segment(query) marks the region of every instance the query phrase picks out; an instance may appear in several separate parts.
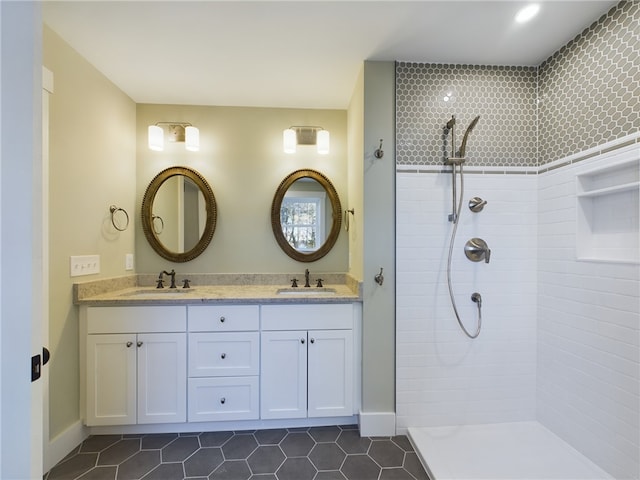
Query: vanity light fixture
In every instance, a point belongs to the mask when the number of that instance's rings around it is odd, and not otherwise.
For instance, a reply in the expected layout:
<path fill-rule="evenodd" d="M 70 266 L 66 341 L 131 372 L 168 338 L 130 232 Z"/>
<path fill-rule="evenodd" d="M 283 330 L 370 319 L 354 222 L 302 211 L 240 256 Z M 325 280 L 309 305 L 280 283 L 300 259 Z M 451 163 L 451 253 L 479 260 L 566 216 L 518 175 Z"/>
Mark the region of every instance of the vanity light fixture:
<path fill-rule="evenodd" d="M 329 131 L 317 126 L 292 126 L 283 131 L 283 148 L 285 153 L 295 153 L 298 145 L 316 145 L 318 154 L 328 154 L 330 150 L 330 135 Z"/>
<path fill-rule="evenodd" d="M 164 126 L 168 131 L 168 137 L 170 142 L 184 142 L 186 150 L 193 151 L 199 151 L 199 129 L 186 122 L 158 122 L 148 127 L 148 143 L 149 149 L 156 151 L 162 151 L 164 147 L 165 131 Z"/>

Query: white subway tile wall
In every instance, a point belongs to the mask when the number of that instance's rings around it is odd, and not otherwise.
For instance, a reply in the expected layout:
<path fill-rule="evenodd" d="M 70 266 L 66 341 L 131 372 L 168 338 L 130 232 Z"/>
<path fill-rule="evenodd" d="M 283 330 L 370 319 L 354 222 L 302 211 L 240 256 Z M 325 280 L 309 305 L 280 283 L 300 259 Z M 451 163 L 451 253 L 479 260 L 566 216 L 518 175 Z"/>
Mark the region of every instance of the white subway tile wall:
<path fill-rule="evenodd" d="M 469 340 L 459 328 L 450 301 L 447 284 L 447 258 L 452 225 L 446 218 L 451 209 L 451 174 L 397 172 L 397 246 L 397 423 L 399 432 L 404 432 L 408 426 L 417 427 L 533 420 L 536 414 L 536 329 L 537 177 L 533 175 L 465 174 L 465 197 L 452 257 L 453 287 L 459 313 L 468 330 L 474 331 L 477 319 L 477 307 L 469 298 L 473 292 L 481 292 L 483 321 L 480 339 Z M 473 237 L 484 238 L 492 252 L 489 264 L 470 262 L 463 253 L 464 242 Z M 465 205 L 472 196 L 479 196 L 488 202 L 481 213 L 473 213 Z"/>
<path fill-rule="evenodd" d="M 537 418 L 541 423 L 567 441 L 575 448 L 617 478 L 639 478 L 640 427 L 640 265 L 634 263 L 576 261 L 576 175 L 599 166 L 607 166 L 610 158 L 585 160 L 574 165 L 539 174 L 538 233 L 539 233 Z M 638 157 L 640 148 L 631 146 Z M 634 208 L 631 204 L 619 208 Z"/>

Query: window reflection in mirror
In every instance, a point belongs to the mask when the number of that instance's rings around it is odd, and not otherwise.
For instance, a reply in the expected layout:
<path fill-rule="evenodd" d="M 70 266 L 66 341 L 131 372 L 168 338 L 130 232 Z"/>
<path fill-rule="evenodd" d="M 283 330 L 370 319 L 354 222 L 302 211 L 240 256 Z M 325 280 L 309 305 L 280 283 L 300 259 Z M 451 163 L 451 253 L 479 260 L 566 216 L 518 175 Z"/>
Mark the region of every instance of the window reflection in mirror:
<path fill-rule="evenodd" d="M 299 261 L 310 262 L 321 258 L 329 252 L 335 243 L 340 232 L 341 214 L 341 206 L 336 190 L 327 177 L 317 171 L 305 169 L 293 172 L 283 180 L 277 190 L 273 200 L 271 216 L 274 235 L 278 244 L 287 255 Z"/>
<path fill-rule="evenodd" d="M 331 213 L 331 205 L 326 206 L 327 198 L 325 190 L 317 181 L 309 178 L 303 178 L 296 181 L 287 191 L 283 199 L 280 211 L 280 218 L 283 234 L 291 246 L 300 252 L 311 252 L 316 250 L 325 242 L 325 227 L 327 223 L 326 212 Z M 330 223 L 331 215 L 328 216 Z"/>

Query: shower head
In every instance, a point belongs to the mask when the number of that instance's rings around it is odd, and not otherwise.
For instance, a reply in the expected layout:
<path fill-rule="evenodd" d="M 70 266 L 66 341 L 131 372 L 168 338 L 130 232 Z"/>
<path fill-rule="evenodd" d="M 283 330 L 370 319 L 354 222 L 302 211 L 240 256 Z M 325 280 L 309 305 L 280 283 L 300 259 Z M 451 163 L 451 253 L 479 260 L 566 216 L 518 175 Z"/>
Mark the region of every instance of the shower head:
<path fill-rule="evenodd" d="M 456 121 L 455 119 L 455 115 L 452 115 L 451 119 L 446 123 L 445 127 L 447 130 L 451 130 L 453 126 L 454 126 Z"/>
<path fill-rule="evenodd" d="M 459 152 L 459 157 L 464 158 L 465 156 L 466 149 L 466 145 L 469 133 L 471 132 L 478 122 L 480 117 L 478 114 L 471 123 L 467 129 L 464 135 Z"/>

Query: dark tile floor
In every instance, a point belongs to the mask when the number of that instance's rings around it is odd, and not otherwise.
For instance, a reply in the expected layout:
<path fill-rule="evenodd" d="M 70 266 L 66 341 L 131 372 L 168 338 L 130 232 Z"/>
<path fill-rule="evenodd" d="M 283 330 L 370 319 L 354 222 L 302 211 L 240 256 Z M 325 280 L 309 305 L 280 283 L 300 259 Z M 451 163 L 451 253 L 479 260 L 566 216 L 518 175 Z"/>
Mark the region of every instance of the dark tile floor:
<path fill-rule="evenodd" d="M 361 438 L 356 425 L 248 431 L 139 435 L 103 435 L 89 437 L 64 459 L 44 476 L 44 480 L 114 480 L 119 479 L 170 480 L 178 479 L 209 480 L 429 480 L 406 436 Z"/>

